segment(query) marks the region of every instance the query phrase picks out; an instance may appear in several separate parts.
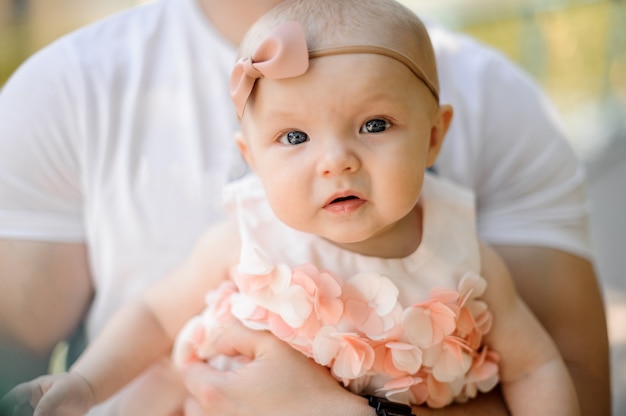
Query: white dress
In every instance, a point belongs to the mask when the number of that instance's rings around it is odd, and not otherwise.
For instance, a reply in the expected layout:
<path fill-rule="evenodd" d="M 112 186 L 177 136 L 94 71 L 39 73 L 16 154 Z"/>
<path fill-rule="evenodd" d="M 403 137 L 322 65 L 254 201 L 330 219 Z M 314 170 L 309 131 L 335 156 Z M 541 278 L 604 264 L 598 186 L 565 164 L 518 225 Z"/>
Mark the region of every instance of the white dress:
<path fill-rule="evenodd" d="M 174 351 L 174 361 L 181 365 L 191 360 L 214 358 L 210 340 L 232 319 L 238 319 L 250 328 L 268 330 L 317 362 L 330 368 L 333 375 L 354 392 L 385 395 L 391 400 L 439 407 L 475 396 L 478 390 L 487 391 L 498 382 L 497 355 L 482 344 L 482 337 L 490 328 L 492 319 L 485 303 L 479 299 L 487 284 L 480 275 L 480 257 L 475 223 L 474 200 L 471 192 L 443 179 L 426 174 L 421 200 L 423 215 L 423 235 L 419 247 L 406 258 L 388 259 L 366 256 L 342 249 L 319 237 L 291 229 L 274 216 L 256 177 L 251 176 L 230 185 L 226 191 L 226 208 L 238 217 L 242 242 L 240 262 L 233 274 L 233 280 L 207 295 L 207 308 L 203 314 L 192 319 L 181 333 Z"/>

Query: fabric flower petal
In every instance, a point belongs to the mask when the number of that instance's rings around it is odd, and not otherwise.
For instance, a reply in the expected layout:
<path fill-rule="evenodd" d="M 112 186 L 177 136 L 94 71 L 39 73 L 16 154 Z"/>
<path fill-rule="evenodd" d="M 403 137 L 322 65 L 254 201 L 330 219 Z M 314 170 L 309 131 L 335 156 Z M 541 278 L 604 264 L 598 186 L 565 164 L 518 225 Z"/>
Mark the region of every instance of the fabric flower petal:
<path fill-rule="evenodd" d="M 458 287 L 459 291 L 463 296 L 471 292 L 470 298 L 476 298 L 482 296 L 485 290 L 486 290 L 487 284 L 484 278 L 474 272 L 471 271 L 464 274 L 461 278 L 459 282 Z"/>
<path fill-rule="evenodd" d="M 278 308 L 276 308 L 279 314 L 286 323 L 292 327 L 295 328 L 301 327 L 313 311 L 313 306 L 309 295 L 302 287 L 296 286 L 292 286 L 285 290 L 282 297 L 278 302 Z"/>
<path fill-rule="evenodd" d="M 456 314 L 447 306 L 439 302 L 427 302 L 422 304 L 418 304 L 406 309 L 403 314 L 403 321 L 405 329 L 405 333 L 410 342 L 422 348 L 426 348 L 441 342 L 445 336 L 450 335 L 454 330 L 456 326 L 455 318 Z"/>
<path fill-rule="evenodd" d="M 331 327 L 323 327 L 313 343 L 313 354 L 315 361 L 323 365 L 327 365 L 331 367 L 332 372 L 337 378 L 351 380 L 365 375 L 372 366 L 374 362 L 375 355 L 372 347 L 367 340 L 358 336 L 358 334 L 337 332 L 335 328 Z"/>
<path fill-rule="evenodd" d="M 415 385 L 423 384 L 423 378 L 408 376 L 391 380 L 378 389 L 377 392 L 383 392 L 386 398 L 394 402 L 407 404 L 411 403 L 415 403 L 415 398 L 412 389 Z"/>
<path fill-rule="evenodd" d="M 251 247 L 251 248 L 240 254 L 240 261 L 237 267 L 238 272 L 245 275 L 268 275 L 274 268 L 274 264 L 259 248 Z"/>
<path fill-rule="evenodd" d="M 432 369 L 433 377 L 440 382 L 450 382 L 458 378 L 463 376 L 470 367 L 471 363 L 471 358 L 467 352 L 467 347 L 462 341 L 453 337 L 447 337 L 443 342 L 439 359 Z"/>
<path fill-rule="evenodd" d="M 391 353 L 391 358 L 395 368 L 406 372 L 409 374 L 415 374 L 420 368 L 422 364 L 422 351 L 414 345 L 396 342 L 391 342 L 386 344 Z"/>

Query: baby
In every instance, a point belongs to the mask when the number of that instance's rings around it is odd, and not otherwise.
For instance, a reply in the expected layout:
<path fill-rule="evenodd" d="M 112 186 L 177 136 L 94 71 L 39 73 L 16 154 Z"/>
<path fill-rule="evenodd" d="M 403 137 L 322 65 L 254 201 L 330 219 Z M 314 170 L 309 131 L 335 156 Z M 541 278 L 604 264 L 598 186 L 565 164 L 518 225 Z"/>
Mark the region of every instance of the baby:
<path fill-rule="evenodd" d="M 499 383 L 511 414 L 577 415 L 577 398 L 566 367 L 550 338 L 516 294 L 509 272 L 495 253 L 476 238 L 472 193 L 426 172 L 434 164 L 452 116 L 451 106 L 439 104 L 439 88 L 434 54 L 425 27 L 415 15 L 393 0 L 291 0 L 280 4 L 250 29 L 231 77 L 231 94 L 242 125 L 236 142 L 254 174 L 229 186 L 224 200 L 231 219 L 207 231 L 187 261 L 134 303 L 123 308 L 67 374 L 48 376 L 17 387 L 9 396 L 18 403 L 25 394 L 45 414 L 77 414 L 104 400 L 170 352 L 175 339 L 174 360 L 179 366 L 199 359 L 220 366 L 212 346 L 224 326 L 236 319 L 252 329 L 267 330 L 330 370 L 352 392 L 381 396 L 397 402 L 436 407 L 467 400 Z M 23 392 L 44 391 L 41 398 Z"/>

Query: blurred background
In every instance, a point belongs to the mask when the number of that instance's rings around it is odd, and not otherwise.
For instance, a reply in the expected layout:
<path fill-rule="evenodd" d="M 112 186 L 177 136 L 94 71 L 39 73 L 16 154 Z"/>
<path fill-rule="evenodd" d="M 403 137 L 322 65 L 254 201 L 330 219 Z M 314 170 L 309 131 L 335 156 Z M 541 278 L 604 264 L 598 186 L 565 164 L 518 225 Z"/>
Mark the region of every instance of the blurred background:
<path fill-rule="evenodd" d="M 591 230 L 596 258 L 596 270 L 603 286 L 606 303 L 612 354 L 613 408 L 615 415 L 626 415 L 626 277 L 623 273 L 626 269 L 626 105 L 626 0 L 401 0 L 421 15 L 451 28 L 468 34 L 499 50 L 532 75 L 545 90 L 561 114 L 573 147 L 588 169 L 588 193 L 591 198 Z M 21 62 L 34 52 L 67 32 L 120 10 L 147 2 L 138 0 L 0 0 L 0 87 Z"/>

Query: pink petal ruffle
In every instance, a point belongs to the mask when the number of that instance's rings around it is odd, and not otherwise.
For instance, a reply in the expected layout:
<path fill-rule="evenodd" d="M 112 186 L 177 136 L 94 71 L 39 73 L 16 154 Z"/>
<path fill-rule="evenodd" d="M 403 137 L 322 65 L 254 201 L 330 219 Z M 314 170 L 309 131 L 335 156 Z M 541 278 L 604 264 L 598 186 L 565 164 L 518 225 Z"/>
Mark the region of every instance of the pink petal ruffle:
<path fill-rule="evenodd" d="M 274 264 L 265 259 L 260 251 L 253 249 L 233 272 L 233 282 L 227 282 L 207 295 L 207 307 L 203 314 L 191 320 L 181 332 L 173 351 L 174 361 L 179 365 L 198 360 L 211 360 L 213 353 L 211 343 L 230 320 L 237 319 L 250 328 L 268 330 L 317 362 L 330 368 L 333 375 L 354 392 L 382 392 L 391 400 L 441 408 L 454 400 L 463 401 L 494 388 L 498 381 L 498 355 L 484 346 L 482 341 L 492 324 L 492 316 L 485 303 L 479 299 L 486 289 L 486 281 L 476 273 L 468 272 L 459 279 L 457 290 L 438 288 L 432 289 L 428 299 L 404 308 L 398 302 L 399 290 L 389 278 L 376 273 L 358 273 L 345 281 L 310 264 L 306 264 L 293 269 L 283 264 Z"/>

